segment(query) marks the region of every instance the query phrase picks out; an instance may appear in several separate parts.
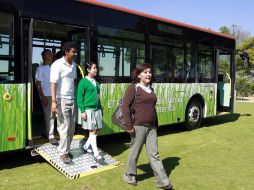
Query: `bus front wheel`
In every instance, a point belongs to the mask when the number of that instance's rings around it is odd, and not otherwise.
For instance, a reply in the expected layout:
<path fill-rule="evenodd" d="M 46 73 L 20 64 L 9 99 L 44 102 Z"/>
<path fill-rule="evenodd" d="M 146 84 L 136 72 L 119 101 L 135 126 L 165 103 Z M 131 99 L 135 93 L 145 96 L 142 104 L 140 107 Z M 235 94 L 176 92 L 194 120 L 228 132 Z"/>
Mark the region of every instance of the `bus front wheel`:
<path fill-rule="evenodd" d="M 185 126 L 186 130 L 192 130 L 200 127 L 200 126 L 202 119 L 203 116 L 202 107 L 199 101 L 198 100 L 194 100 L 190 102 L 187 107 L 185 117 Z"/>

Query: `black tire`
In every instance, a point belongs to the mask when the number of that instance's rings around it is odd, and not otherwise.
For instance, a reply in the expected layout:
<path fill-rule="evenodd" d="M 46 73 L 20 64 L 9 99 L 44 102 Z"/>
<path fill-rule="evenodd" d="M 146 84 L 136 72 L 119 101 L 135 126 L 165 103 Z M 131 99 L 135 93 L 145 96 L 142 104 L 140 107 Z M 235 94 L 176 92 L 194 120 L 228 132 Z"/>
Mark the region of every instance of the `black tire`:
<path fill-rule="evenodd" d="M 185 129 L 188 130 L 193 130 L 199 128 L 201 124 L 203 116 L 203 112 L 201 104 L 197 99 L 195 99 L 188 103 L 185 114 Z"/>

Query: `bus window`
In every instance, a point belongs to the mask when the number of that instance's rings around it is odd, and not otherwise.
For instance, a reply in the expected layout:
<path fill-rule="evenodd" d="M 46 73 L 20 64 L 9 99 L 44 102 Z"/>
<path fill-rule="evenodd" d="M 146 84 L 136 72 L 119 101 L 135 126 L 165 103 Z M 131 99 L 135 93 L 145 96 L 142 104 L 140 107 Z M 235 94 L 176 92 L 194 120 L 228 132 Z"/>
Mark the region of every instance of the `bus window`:
<path fill-rule="evenodd" d="M 42 62 L 41 52 L 46 48 L 51 50 L 54 55 L 55 55 L 56 51 L 57 53 L 61 48 L 61 41 L 57 40 L 55 40 L 44 38 L 33 38 L 33 48 L 32 63 L 36 63 L 41 64 Z M 34 29 L 36 30 L 36 28 Z M 36 32 L 38 31 L 34 31 Z"/>
<path fill-rule="evenodd" d="M 214 64 L 213 51 L 212 46 L 210 46 L 199 44 L 199 50 L 198 57 L 199 55 L 198 72 L 198 76 L 199 82 L 214 82 L 215 77 L 214 74 Z"/>
<path fill-rule="evenodd" d="M 195 51 L 194 44 L 188 43 L 187 42 L 186 49 L 186 78 L 187 82 L 195 82 L 195 72 L 196 68 Z"/>
<path fill-rule="evenodd" d="M 145 57 L 145 52 L 144 35 L 142 34 L 126 31 L 114 29 L 103 27 L 98 27 L 99 38 L 98 39 L 98 53 L 99 75 L 101 77 L 128 77 L 137 64 L 144 63 Z M 103 82 L 103 78 L 102 79 Z"/>
<path fill-rule="evenodd" d="M 174 48 L 176 47 L 172 48 L 172 54 L 171 58 L 172 70 L 173 75 L 172 77 L 173 81 L 180 82 L 182 82 L 183 81 L 185 77 L 184 76 L 184 49 L 182 48 Z"/>
<path fill-rule="evenodd" d="M 124 72 L 125 70 L 124 76 L 130 76 L 131 69 L 131 65 L 136 65 L 141 64 L 145 62 L 145 48 L 144 44 L 135 42 L 131 42 L 125 41 L 124 44 L 124 57 L 125 55 L 124 62 Z"/>
<path fill-rule="evenodd" d="M 156 82 L 180 82 L 184 81 L 185 76 L 184 67 L 184 53 L 183 42 L 175 39 L 173 40 L 169 38 L 157 36 L 150 35 L 149 39 L 151 44 L 150 47 L 150 60 L 152 64 L 154 67 L 154 78 Z"/>
<path fill-rule="evenodd" d="M 170 58 L 169 53 L 169 49 L 170 39 L 168 38 L 161 37 L 159 36 L 151 35 L 149 36 L 150 44 L 150 61 L 154 68 L 154 80 L 157 82 L 168 82 L 172 76 L 171 72 L 169 70 L 169 62 Z"/>
<path fill-rule="evenodd" d="M 168 76 L 169 78 L 167 71 L 167 63 L 168 58 L 167 54 L 168 50 L 166 46 L 155 45 L 151 45 L 150 48 L 150 58 L 151 62 L 154 67 L 154 79 L 158 82 L 162 81 L 167 80 Z"/>
<path fill-rule="evenodd" d="M 70 37 L 71 35 L 71 41 L 75 42 L 77 45 L 78 46 L 77 55 L 74 61 L 84 68 L 85 64 L 88 60 L 88 43 L 85 37 L 86 30 L 86 28 L 84 32 L 84 29 L 79 29 L 68 32 Z"/>
<path fill-rule="evenodd" d="M 12 71 L 13 65 L 14 67 L 14 63 L 13 61 L 1 60 L 0 61 L 0 66 L 1 64 L 0 71 L 0 83 L 4 82 L 3 83 L 10 81 L 13 81 L 14 79 L 14 71 Z"/>
<path fill-rule="evenodd" d="M 120 71 L 120 65 L 123 66 L 120 63 L 122 59 L 122 54 L 123 48 L 121 48 L 122 45 L 120 40 L 107 39 L 99 38 L 98 41 L 98 56 L 99 70 L 100 76 L 118 76 L 123 74 Z"/>
<path fill-rule="evenodd" d="M 13 58 L 14 54 L 13 37 L 12 31 L 13 33 L 13 17 L 11 14 L 5 13 L 0 12 L 0 83 L 4 83 L 9 82 L 14 80 L 14 63 Z"/>
<path fill-rule="evenodd" d="M 13 17 L 11 14 L 3 13 L 0 12 L 0 55 L 6 55 L 13 56 L 13 37 L 12 33 L 13 27 Z"/>

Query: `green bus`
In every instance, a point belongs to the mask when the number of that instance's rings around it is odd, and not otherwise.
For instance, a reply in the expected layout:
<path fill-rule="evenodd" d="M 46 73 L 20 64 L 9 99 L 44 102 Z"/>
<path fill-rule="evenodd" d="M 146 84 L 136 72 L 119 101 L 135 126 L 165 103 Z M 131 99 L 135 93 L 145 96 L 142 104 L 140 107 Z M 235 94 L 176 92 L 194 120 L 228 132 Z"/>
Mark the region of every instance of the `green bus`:
<path fill-rule="evenodd" d="M 99 69 L 98 80 L 101 84 L 101 100 L 104 112 L 103 119 L 104 126 L 101 135 L 123 132 L 116 126 L 112 124 L 111 117 L 126 88 L 131 82 L 130 73 L 138 64 L 146 62 L 151 64 L 153 68 L 153 86 L 158 98 L 156 107 L 160 126 L 182 122 L 188 131 L 199 127 L 203 118 L 215 116 L 225 113 L 233 113 L 234 109 L 235 90 L 235 41 L 234 37 L 175 21 L 90 0 L 63 0 L 59 1 L 43 0 L 0 0 L 0 110 L 1 114 L 0 125 L 0 152 L 22 149 L 41 145 L 46 142 L 43 138 L 43 114 L 35 84 L 34 75 L 36 68 L 41 62 L 41 53 L 44 48 L 51 49 L 54 54 L 61 49 L 62 44 L 67 41 L 75 41 L 79 47 L 76 62 L 82 67 L 85 62 L 92 61 L 98 63 Z M 77 124 L 81 123 L 77 119 Z"/>

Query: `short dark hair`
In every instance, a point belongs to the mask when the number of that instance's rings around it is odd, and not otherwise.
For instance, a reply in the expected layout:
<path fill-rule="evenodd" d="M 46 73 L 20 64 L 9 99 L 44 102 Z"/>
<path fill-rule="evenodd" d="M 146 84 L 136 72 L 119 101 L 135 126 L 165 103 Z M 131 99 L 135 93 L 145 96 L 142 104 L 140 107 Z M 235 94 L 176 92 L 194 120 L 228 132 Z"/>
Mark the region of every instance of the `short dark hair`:
<path fill-rule="evenodd" d="M 63 45 L 62 49 L 63 53 L 63 55 L 67 54 L 65 53 L 66 51 L 69 52 L 71 48 L 78 50 L 77 49 L 77 44 L 74 42 L 65 42 Z"/>
<path fill-rule="evenodd" d="M 48 52 L 52 53 L 53 52 L 49 49 L 44 49 L 41 54 L 42 58 L 46 53 L 47 52 Z"/>
<path fill-rule="evenodd" d="M 138 76 L 140 73 L 149 68 L 152 70 L 152 69 L 151 65 L 147 63 L 145 63 L 137 65 L 135 69 L 133 70 L 131 74 L 132 82 L 133 83 L 135 84 L 136 83 L 140 82 L 140 80 Z"/>
<path fill-rule="evenodd" d="M 59 59 L 63 56 L 63 52 L 64 51 L 60 50 L 56 53 L 55 58 L 55 59 Z"/>
<path fill-rule="evenodd" d="M 92 65 L 97 65 L 97 64 L 91 61 L 88 61 L 87 64 L 86 62 L 84 66 L 86 74 L 88 74 L 87 71 L 87 69 L 91 69 L 92 67 Z"/>

